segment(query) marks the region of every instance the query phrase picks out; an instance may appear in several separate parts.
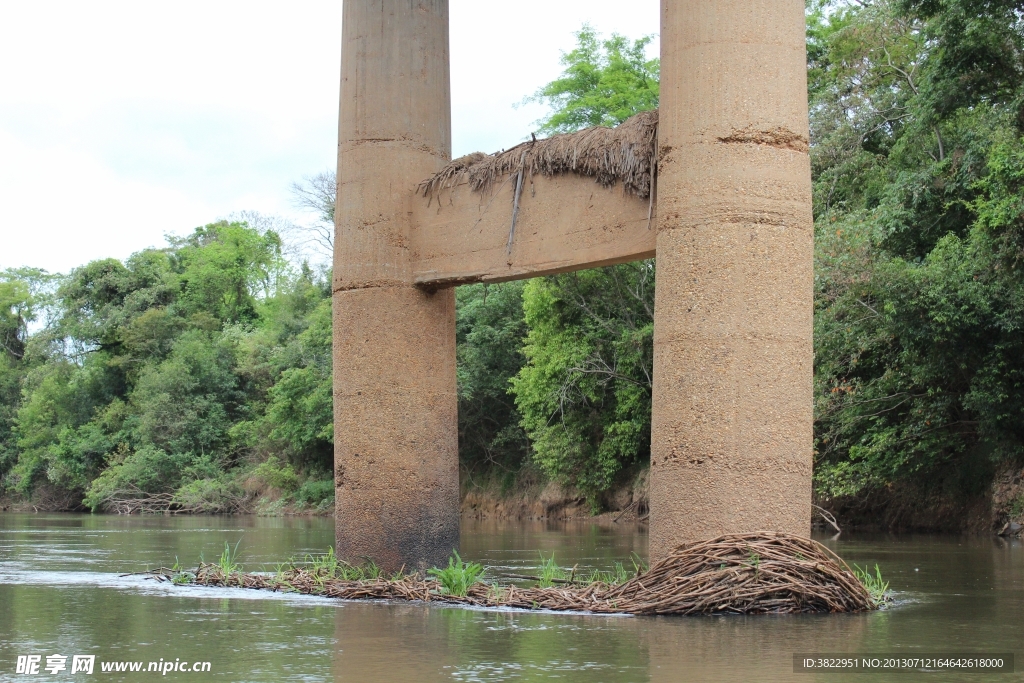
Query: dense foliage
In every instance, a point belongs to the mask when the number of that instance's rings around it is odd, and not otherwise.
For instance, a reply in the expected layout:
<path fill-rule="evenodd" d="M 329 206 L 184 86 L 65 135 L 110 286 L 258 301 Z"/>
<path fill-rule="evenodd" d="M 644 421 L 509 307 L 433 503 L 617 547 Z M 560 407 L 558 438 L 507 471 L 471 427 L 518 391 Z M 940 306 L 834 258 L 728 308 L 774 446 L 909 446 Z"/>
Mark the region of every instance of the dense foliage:
<path fill-rule="evenodd" d="M 42 488 L 59 490 L 98 509 L 128 499 L 142 500 L 161 494 L 182 508 L 230 509 L 246 496 L 245 485 L 298 487 L 297 470 L 312 481 L 329 477 L 332 467 L 330 319 L 329 287 L 325 275 L 291 267 L 282 259 L 279 236 L 240 224 L 219 223 L 199 228 L 188 238 L 172 239 L 167 249 L 141 251 L 123 263 L 112 259 L 92 262 L 57 280 L 32 271 L 7 271 L 0 293 L 4 298 L 4 351 L 0 367 L 0 390 L 5 391 L 0 430 L 0 476 L 7 491 L 27 495 Z M 253 467 L 271 454 L 281 457 L 252 482 Z M 50 313 L 46 321 L 36 320 L 42 307 Z M 34 334 L 28 334 L 32 321 L 43 324 Z"/>
<path fill-rule="evenodd" d="M 456 327 L 459 406 L 459 451 L 465 474 L 499 474 L 506 488 L 514 483 L 519 473 L 529 444 L 525 433 L 520 425 L 521 419 L 509 390 L 509 381 L 524 364 L 523 344 L 526 328 L 523 310 L 523 282 L 510 282 L 496 285 L 477 284 L 460 287 L 457 291 L 457 323 Z"/>
<path fill-rule="evenodd" d="M 1001 463 L 1022 459 L 1024 413 L 1024 0 L 811 0 L 808 4 L 808 64 L 816 241 L 815 342 L 815 487 L 820 498 L 863 498 L 906 482 L 955 496 L 981 491 Z M 27 496 L 55 490 L 100 509 L 125 499 L 161 496 L 186 509 L 223 509 L 259 490 L 275 489 L 300 504 L 327 505 L 332 495 L 331 315 L 327 274 L 288 264 L 275 232 L 240 223 L 218 223 L 127 259 L 92 262 L 63 277 L 25 268 L 0 273 L 0 484 L 7 495 Z M 525 477 L 548 477 L 578 490 L 598 507 L 604 494 L 649 458 L 653 320 L 654 262 L 641 262 L 517 283 L 460 287 L 457 322 L 460 450 L 464 476 L 497 473 L 508 487 Z M 533 96 L 552 107 L 538 131 L 552 134 L 614 123 L 658 104 L 658 61 L 646 58 L 649 40 L 601 39 L 584 26 L 575 49 L 563 56 L 564 74 Z M 326 219 L 333 207 L 332 180 L 313 195 Z"/>
<path fill-rule="evenodd" d="M 968 495 L 982 489 L 1000 460 L 1020 458 L 1024 428 L 1024 290 L 1021 231 L 1024 142 L 1021 138 L 1024 52 L 1020 2 L 960 0 L 878 0 L 862 3 L 822 3 L 810 14 L 809 49 L 817 254 L 816 291 L 817 488 L 824 497 L 867 493 L 906 479 Z"/>
<path fill-rule="evenodd" d="M 532 280 L 524 290 L 524 306 L 529 329 L 524 350 L 528 362 L 511 382 L 523 423 L 532 443 L 532 459 L 548 476 L 577 488 L 597 506 L 597 495 L 611 488 L 623 468 L 649 460 L 653 349 L 654 262 L 647 261 Z"/>
<path fill-rule="evenodd" d="M 648 59 L 647 53 L 652 37 L 648 36 L 631 42 L 621 35 L 613 34 L 608 40 L 601 40 L 592 28 L 586 25 L 576 33 L 577 45 L 574 50 L 563 54 L 561 62 L 565 69 L 560 77 L 544 86 L 526 100 L 544 103 L 552 107 L 552 113 L 540 122 L 538 132 L 548 134 L 570 132 L 592 126 L 614 126 L 636 113 L 657 108 L 659 92 L 659 59 Z"/>

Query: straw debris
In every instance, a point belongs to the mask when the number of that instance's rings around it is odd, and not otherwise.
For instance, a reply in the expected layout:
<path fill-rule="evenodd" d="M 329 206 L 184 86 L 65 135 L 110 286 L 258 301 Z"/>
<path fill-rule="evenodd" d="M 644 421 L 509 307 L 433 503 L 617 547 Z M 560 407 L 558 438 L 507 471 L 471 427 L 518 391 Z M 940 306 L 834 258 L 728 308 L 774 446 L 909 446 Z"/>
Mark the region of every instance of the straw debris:
<path fill-rule="evenodd" d="M 615 128 L 595 127 L 539 140 L 535 139 L 499 153 L 488 155 L 478 152 L 453 160 L 439 172 L 419 185 L 419 192 L 430 199 L 438 198 L 443 190 L 450 190 L 466 182 L 473 191 L 481 192 L 513 176 L 530 177 L 536 174 L 547 176 L 569 173 L 592 177 L 604 187 L 610 187 L 621 181 L 626 192 L 644 199 L 650 198 L 656 163 L 656 143 L 659 111 L 653 110 L 634 115 Z"/>
<path fill-rule="evenodd" d="M 464 596 L 445 593 L 438 581 L 417 576 L 376 577 L 364 580 L 343 580 L 319 567 L 293 567 L 276 575 L 226 572 L 217 564 L 200 564 L 189 582 L 205 586 L 230 586 L 318 595 L 344 599 L 410 600 L 494 607 L 650 615 L 748 614 L 869 611 L 878 606 L 862 583 L 837 555 L 813 540 L 780 533 L 759 532 L 723 536 L 712 540 L 681 546 L 664 559 L 622 583 L 611 585 L 603 582 L 575 583 L 569 580 L 555 587 L 524 587 L 477 582 L 470 586 Z"/>

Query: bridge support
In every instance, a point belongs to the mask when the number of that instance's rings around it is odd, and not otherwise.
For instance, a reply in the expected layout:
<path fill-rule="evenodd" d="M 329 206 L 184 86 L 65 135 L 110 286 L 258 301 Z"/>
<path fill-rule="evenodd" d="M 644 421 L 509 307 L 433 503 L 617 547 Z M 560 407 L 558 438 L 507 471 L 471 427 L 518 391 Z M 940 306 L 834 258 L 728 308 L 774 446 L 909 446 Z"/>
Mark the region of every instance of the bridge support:
<path fill-rule="evenodd" d="M 349 0 L 344 3 L 334 282 L 334 370 L 336 529 L 337 555 L 348 559 L 371 558 L 388 570 L 415 569 L 443 564 L 459 540 L 459 506 L 454 289 L 443 289 L 432 294 L 413 286 L 409 212 L 415 186 L 450 160 L 450 114 L 447 0 Z"/>
<path fill-rule="evenodd" d="M 662 0 L 657 256 L 650 534 L 651 559 L 663 556 L 676 545 L 726 533 L 773 529 L 807 536 L 810 529 L 812 442 L 812 272 L 813 240 L 808 139 L 804 4 L 802 0 Z"/>

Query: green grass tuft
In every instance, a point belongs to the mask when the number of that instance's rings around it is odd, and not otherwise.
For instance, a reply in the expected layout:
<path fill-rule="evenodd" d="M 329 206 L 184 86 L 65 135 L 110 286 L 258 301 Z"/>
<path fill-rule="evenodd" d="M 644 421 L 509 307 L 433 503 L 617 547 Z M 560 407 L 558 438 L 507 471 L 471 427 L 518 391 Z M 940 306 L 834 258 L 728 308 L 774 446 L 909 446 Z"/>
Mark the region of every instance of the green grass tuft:
<path fill-rule="evenodd" d="M 873 575 L 867 567 L 862 568 L 854 563 L 853 568 L 854 575 L 864 586 L 868 591 L 873 601 L 876 605 L 881 605 L 891 600 L 891 594 L 888 589 L 889 583 L 883 580 L 879 567 L 876 563 Z"/>
<path fill-rule="evenodd" d="M 428 575 L 436 577 L 441 584 L 441 594 L 463 597 L 467 595 L 469 588 L 480 580 L 485 570 L 482 565 L 470 562 L 464 562 L 457 551 L 453 551 L 446 568 L 432 568 L 426 571 Z"/>
<path fill-rule="evenodd" d="M 352 564 L 338 558 L 335 554 L 333 547 L 329 547 L 325 554 L 306 554 L 302 563 L 306 571 L 315 577 L 319 584 L 331 579 L 338 579 L 349 581 L 375 580 L 382 575 L 382 571 L 376 563 L 368 559 L 362 564 Z M 294 567 L 296 562 L 289 563 Z"/>
<path fill-rule="evenodd" d="M 241 542 L 240 538 L 233 548 L 225 541 L 223 553 L 216 563 L 225 576 L 241 571 L 242 567 L 237 561 L 238 557 L 238 548 Z"/>
<path fill-rule="evenodd" d="M 195 574 L 187 571 L 181 566 L 177 556 L 176 556 L 174 565 L 171 567 L 172 573 L 171 580 L 174 585 L 188 585 L 194 582 L 195 578 Z"/>
<path fill-rule="evenodd" d="M 632 565 L 631 569 L 622 562 L 616 562 L 611 570 L 607 571 L 594 570 L 585 578 L 584 583 L 603 583 L 611 585 L 615 585 L 623 583 L 646 572 L 649 569 L 647 563 L 635 553 L 631 553 L 630 560 Z"/>
<path fill-rule="evenodd" d="M 564 568 L 557 564 L 554 554 L 549 558 L 545 558 L 543 552 L 539 553 L 541 562 L 538 573 L 539 577 L 538 587 L 544 588 L 548 588 L 553 586 L 556 580 L 565 581 L 569 579 L 569 572 Z"/>

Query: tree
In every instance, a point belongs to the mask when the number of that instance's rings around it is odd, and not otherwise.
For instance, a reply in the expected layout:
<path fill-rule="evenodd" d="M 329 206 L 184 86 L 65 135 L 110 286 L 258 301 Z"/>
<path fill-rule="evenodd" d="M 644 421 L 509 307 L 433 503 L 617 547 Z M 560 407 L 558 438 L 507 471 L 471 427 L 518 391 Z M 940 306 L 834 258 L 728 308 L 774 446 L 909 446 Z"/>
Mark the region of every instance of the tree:
<path fill-rule="evenodd" d="M 523 310 L 523 281 L 494 284 L 477 284 L 460 287 L 457 291 L 457 322 L 456 327 L 459 410 L 459 447 L 460 461 L 468 472 L 487 470 L 501 474 L 503 480 L 510 483 L 527 459 L 529 444 L 525 433 L 520 425 L 521 416 L 509 391 L 510 381 L 521 369 L 525 360 L 522 350 L 527 328 Z"/>
<path fill-rule="evenodd" d="M 528 333 L 524 350 L 527 362 L 512 381 L 523 425 L 532 442 L 533 458 L 546 474 L 583 492 L 595 508 L 600 506 L 599 495 L 610 488 L 623 467 L 649 461 L 653 346 L 654 266 L 650 260 L 533 280 L 528 283 L 523 297 Z"/>
<path fill-rule="evenodd" d="M 591 126 L 614 126 L 636 113 L 657 108 L 659 89 L 659 59 L 647 59 L 646 52 L 653 37 L 646 36 L 632 42 L 617 33 L 606 40 L 600 40 L 598 35 L 589 25 L 585 25 L 575 34 L 577 42 L 575 49 L 562 55 L 561 60 L 564 70 L 559 78 L 542 87 L 525 101 L 545 103 L 553 109 L 552 113 L 540 121 L 538 132 L 549 134 L 570 132 Z"/>
<path fill-rule="evenodd" d="M 198 228 L 187 238 L 168 238 L 173 247 L 172 262 L 180 283 L 180 293 L 177 305 L 184 312 L 202 312 L 211 314 L 220 321 L 234 323 L 255 319 L 258 299 L 273 296 L 282 281 L 288 266 L 282 257 L 280 236 L 272 232 L 259 233 L 244 225 L 222 222 Z"/>
<path fill-rule="evenodd" d="M 1020 267 L 1024 155 L 1019 126 L 1021 43 L 1020 3 L 955 0 L 876 2 L 823 2 L 811 25 L 810 73 L 816 230 L 816 487 L 822 497 L 868 496 L 899 484 L 955 497 L 983 491 L 999 461 L 1022 458 L 1024 411 L 1024 284 Z"/>
<path fill-rule="evenodd" d="M 649 460 L 653 339 L 654 260 L 532 280 L 522 292 L 528 333 L 523 351 L 527 362 L 512 380 L 516 404 L 531 445 L 533 462 L 550 477 L 583 493 L 595 509 L 601 506 L 601 497 L 630 466 L 645 464 Z M 568 132 L 592 125 L 614 125 L 642 110 L 657 108 L 659 61 L 645 56 L 650 36 L 631 42 L 617 34 L 603 41 L 586 25 L 576 34 L 578 47 L 563 56 L 564 71 L 560 78 L 539 89 L 532 100 L 546 102 L 554 110 L 541 124 L 542 132 Z"/>
<path fill-rule="evenodd" d="M 10 352 L 0 353 L 0 391 L 4 400 L 0 416 L 0 473 L 6 491 L 29 497 L 41 486 L 59 489 L 95 508 L 157 496 L 166 503 L 181 500 L 192 509 L 224 510 L 223 500 L 235 496 L 251 462 L 275 456 L 307 475 L 322 476 L 330 467 L 330 291 L 328 281 L 305 266 L 295 271 L 281 257 L 281 241 L 275 232 L 226 221 L 203 226 L 184 238 L 170 238 L 167 248 L 144 250 L 122 261 L 108 259 L 91 262 L 61 279 L 56 291 L 46 295 L 37 283 L 43 275 L 15 274 L 0 280 L 0 331 Z M 29 335 L 27 324 L 45 303 L 50 312 L 45 327 Z"/>
<path fill-rule="evenodd" d="M 295 206 L 314 215 L 314 222 L 293 227 L 292 233 L 304 244 L 308 245 L 318 254 L 329 259 L 333 256 L 333 247 L 335 220 L 335 207 L 337 195 L 337 180 L 335 171 L 331 170 L 304 177 L 302 181 L 293 183 L 291 190 Z"/>
<path fill-rule="evenodd" d="M 16 418 L 21 402 L 23 384 L 28 373 L 38 362 L 30 348 L 30 325 L 41 322 L 52 300 L 52 290 L 57 278 L 42 270 L 29 268 L 19 268 L 0 271 L 0 483 L 17 463 L 18 453 L 16 429 Z"/>

